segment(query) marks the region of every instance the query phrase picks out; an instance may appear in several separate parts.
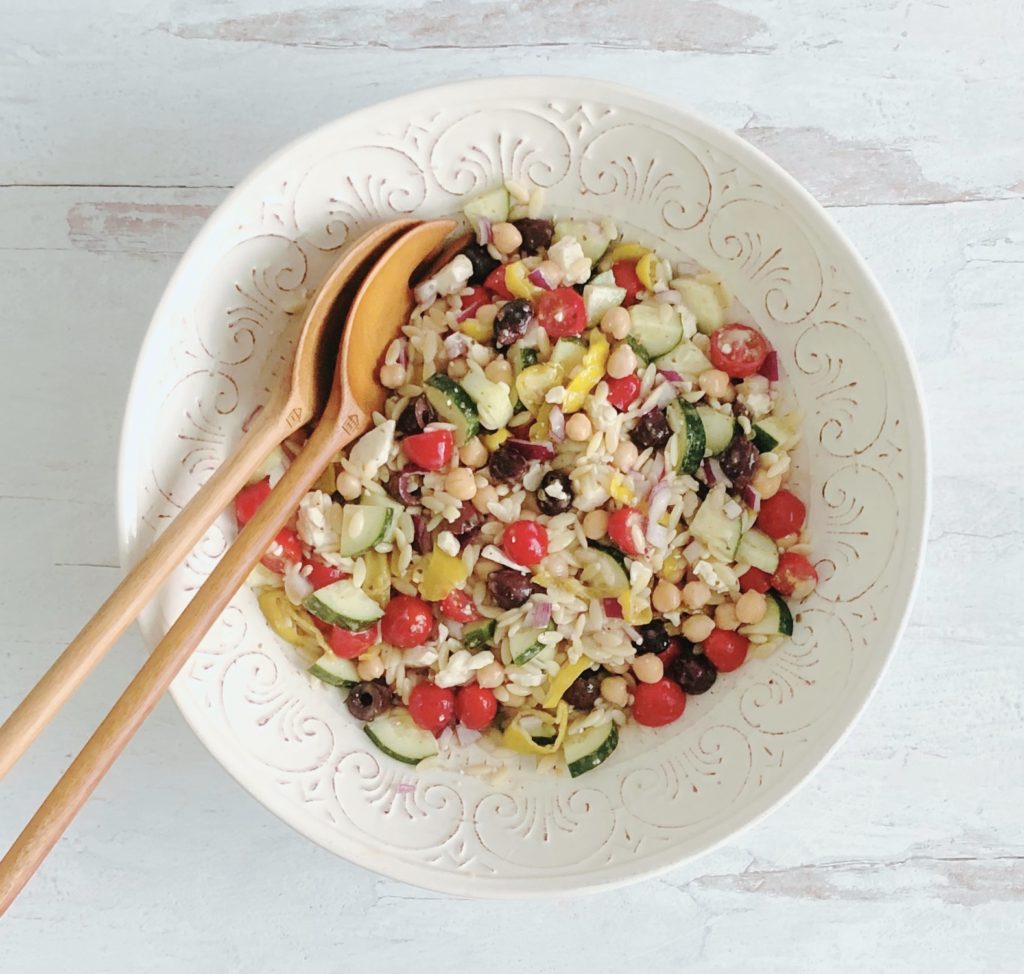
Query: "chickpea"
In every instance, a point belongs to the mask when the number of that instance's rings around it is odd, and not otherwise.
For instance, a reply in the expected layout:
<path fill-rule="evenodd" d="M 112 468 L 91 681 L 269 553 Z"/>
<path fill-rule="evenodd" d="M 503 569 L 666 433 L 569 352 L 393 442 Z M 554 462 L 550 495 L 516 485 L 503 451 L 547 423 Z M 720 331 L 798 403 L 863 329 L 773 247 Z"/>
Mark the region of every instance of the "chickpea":
<path fill-rule="evenodd" d="M 394 363 L 385 365 L 380 369 L 379 378 L 380 384 L 386 388 L 391 389 L 396 389 L 402 386 L 406 381 L 406 369 L 401 365 Z"/>
<path fill-rule="evenodd" d="M 619 306 L 609 309 L 603 316 L 600 323 L 601 330 L 609 337 L 621 342 L 628 336 L 631 326 L 631 321 L 628 311 L 623 307 Z"/>
<path fill-rule="evenodd" d="M 518 250 L 522 243 L 522 233 L 511 223 L 503 222 L 492 225 L 491 234 L 491 242 L 496 249 L 503 254 L 510 254 Z"/>
<path fill-rule="evenodd" d="M 608 519 L 608 514 L 603 510 L 598 509 L 587 513 L 583 519 L 582 524 L 583 530 L 586 537 L 591 540 L 598 540 L 604 537 L 607 531 Z"/>
<path fill-rule="evenodd" d="M 477 469 L 482 467 L 487 463 L 488 457 L 488 453 L 486 448 L 478 437 L 473 437 L 464 444 L 459 452 L 459 458 L 464 465 L 473 469 Z"/>
<path fill-rule="evenodd" d="M 472 471 L 466 467 L 456 467 L 447 474 L 444 481 L 445 491 L 459 500 L 470 500 L 477 494 L 477 485 Z"/>
<path fill-rule="evenodd" d="M 647 653 L 637 657 L 632 664 L 633 673 L 640 682 L 647 683 L 657 683 L 664 677 L 664 666 L 658 655 L 654 653 Z"/>
<path fill-rule="evenodd" d="M 723 602 L 715 609 L 715 624 L 718 628 L 729 631 L 734 631 L 739 628 L 740 623 L 736 613 L 734 604 L 731 602 Z"/>
<path fill-rule="evenodd" d="M 490 663 L 476 672 L 476 680 L 479 686 L 492 689 L 501 685 L 504 680 L 504 669 L 501 663 L 495 661 Z"/>
<path fill-rule="evenodd" d="M 362 492 L 362 487 L 356 477 L 346 471 L 343 471 L 337 475 L 336 484 L 336 490 L 340 493 L 344 500 L 350 501 L 355 500 L 361 496 Z"/>
<path fill-rule="evenodd" d="M 696 611 L 702 609 L 707 603 L 712 595 L 710 589 L 704 581 L 694 580 L 686 583 L 682 590 L 682 600 L 686 607 L 692 611 Z"/>
<path fill-rule="evenodd" d="M 473 506 L 481 513 L 488 514 L 488 504 L 496 503 L 499 499 L 496 489 L 492 485 L 487 485 L 483 487 L 478 487 L 476 492 L 472 499 Z"/>
<path fill-rule="evenodd" d="M 782 481 L 782 475 L 768 476 L 765 470 L 759 468 L 755 473 L 751 482 L 753 489 L 757 491 L 762 500 L 766 500 L 776 495 L 781 487 Z"/>
<path fill-rule="evenodd" d="M 702 643 L 711 633 L 715 627 L 715 621 L 705 614 L 690 615 L 683 623 L 681 627 L 682 635 L 692 643 Z"/>
<path fill-rule="evenodd" d="M 511 365 L 504 357 L 497 357 L 488 364 L 484 370 L 485 376 L 493 383 L 503 382 L 511 388 L 513 382 Z"/>
<path fill-rule="evenodd" d="M 613 455 L 613 461 L 618 468 L 625 472 L 631 470 L 637 461 L 639 454 L 637 446 L 631 440 L 622 440 L 617 447 Z"/>
<path fill-rule="evenodd" d="M 702 372 L 698 378 L 698 384 L 701 390 L 709 397 L 724 400 L 732 387 L 728 375 L 723 370 L 711 369 Z"/>
<path fill-rule="evenodd" d="M 679 609 L 681 602 L 681 594 L 678 587 L 662 579 L 655 588 L 652 594 L 652 606 L 659 613 L 673 612 Z"/>
<path fill-rule="evenodd" d="M 383 676 L 385 669 L 385 665 L 379 654 L 360 660 L 357 665 L 357 672 L 361 681 L 371 681 Z"/>
<path fill-rule="evenodd" d="M 601 697 L 614 706 L 625 707 L 628 701 L 628 688 L 625 680 L 620 676 L 610 676 L 605 678 L 601 681 L 600 688 Z"/>
<path fill-rule="evenodd" d="M 450 361 L 447 368 L 447 374 L 452 378 L 457 380 L 465 377 L 468 373 L 468 364 L 465 358 L 457 358 Z"/>
<path fill-rule="evenodd" d="M 593 432 L 592 424 L 589 418 L 585 413 L 577 412 L 568 419 L 565 425 L 565 433 L 568 438 L 576 442 L 585 442 L 590 438 Z"/>
<path fill-rule="evenodd" d="M 634 373 L 637 365 L 636 354 L 628 344 L 619 344 L 609 357 L 606 367 L 607 374 L 613 378 L 623 378 Z"/>
<path fill-rule="evenodd" d="M 741 624 L 756 624 L 764 618 L 767 610 L 767 601 L 765 595 L 753 590 L 749 590 L 741 595 L 735 605 L 735 615 Z"/>

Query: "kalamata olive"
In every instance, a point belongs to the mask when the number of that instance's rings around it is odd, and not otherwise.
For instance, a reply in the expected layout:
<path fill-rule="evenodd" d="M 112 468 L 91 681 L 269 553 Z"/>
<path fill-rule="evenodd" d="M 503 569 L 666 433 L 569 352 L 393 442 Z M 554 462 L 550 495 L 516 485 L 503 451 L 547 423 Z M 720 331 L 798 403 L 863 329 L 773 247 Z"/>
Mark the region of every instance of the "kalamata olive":
<path fill-rule="evenodd" d="M 462 254 L 468 258 L 472 266 L 472 273 L 468 283 L 472 285 L 482 284 L 487 276 L 500 262 L 491 256 L 486 247 L 476 243 L 470 243 L 462 250 Z"/>
<path fill-rule="evenodd" d="M 394 498 L 404 504 L 409 505 L 417 503 L 420 490 L 419 474 L 407 471 L 398 471 L 391 474 L 386 485 L 387 492 Z"/>
<path fill-rule="evenodd" d="M 636 650 L 637 654 L 654 653 L 664 652 L 669 646 L 669 637 L 664 623 L 660 621 L 654 621 L 648 624 L 637 626 L 637 631 L 640 637 Z"/>
<path fill-rule="evenodd" d="M 536 254 L 540 249 L 549 247 L 553 237 L 553 225 L 551 220 L 524 218 L 513 221 L 513 225 L 519 230 L 522 237 L 521 251 L 527 254 Z"/>
<path fill-rule="evenodd" d="M 428 518 L 420 514 L 412 514 L 413 530 L 413 536 L 411 543 L 414 550 L 421 555 L 429 553 L 433 547 L 433 542 L 431 533 L 428 527 Z"/>
<path fill-rule="evenodd" d="M 511 609 L 523 605 L 537 589 L 529 576 L 512 569 L 500 569 L 491 573 L 487 579 L 487 589 L 495 604 L 504 609 Z"/>
<path fill-rule="evenodd" d="M 511 483 L 519 483 L 527 471 L 529 462 L 515 446 L 507 442 L 502 444 L 491 455 L 489 461 L 489 468 L 492 478 L 496 480 Z"/>
<path fill-rule="evenodd" d="M 741 435 L 736 435 L 719 459 L 722 470 L 737 488 L 749 484 L 758 464 L 759 452 L 754 444 Z"/>
<path fill-rule="evenodd" d="M 403 436 L 417 434 L 423 431 L 428 424 L 435 421 L 437 415 L 424 395 L 416 397 L 405 406 L 396 423 L 396 431 Z"/>
<path fill-rule="evenodd" d="M 495 343 L 498 348 L 504 348 L 510 346 L 525 335 L 532 315 L 532 309 L 530 303 L 523 299 L 516 299 L 508 302 L 499 309 L 494 321 L 494 329 Z"/>
<path fill-rule="evenodd" d="M 451 532 L 463 546 L 474 540 L 485 520 L 485 516 L 469 503 L 463 503 L 460 508 L 460 512 L 455 521 L 444 525 L 445 529 Z"/>
<path fill-rule="evenodd" d="M 737 418 L 744 416 L 751 418 L 751 413 L 748 407 L 737 398 L 733 402 L 731 407 L 732 409 L 733 416 Z"/>
<path fill-rule="evenodd" d="M 580 675 L 569 687 L 562 698 L 571 706 L 579 710 L 588 711 L 592 709 L 600 694 L 600 687 L 601 677 L 597 672 L 589 671 Z"/>
<path fill-rule="evenodd" d="M 562 513 L 570 509 L 574 498 L 574 494 L 570 479 L 565 473 L 558 471 L 549 471 L 543 477 L 536 494 L 537 504 L 541 513 L 552 516 Z"/>
<path fill-rule="evenodd" d="M 683 653 L 670 664 L 668 675 L 677 682 L 684 692 L 695 695 L 704 693 L 712 687 L 717 677 L 717 671 L 713 663 L 706 656 Z"/>
<path fill-rule="evenodd" d="M 353 716 L 362 721 L 369 721 L 388 710 L 392 702 L 392 691 L 385 685 L 378 682 L 361 682 L 352 687 L 346 701 L 348 709 Z"/>
<path fill-rule="evenodd" d="M 668 442 L 672 432 L 663 409 L 654 408 L 641 416 L 630 434 L 631 439 L 639 449 L 653 448 L 657 449 L 662 447 Z"/>

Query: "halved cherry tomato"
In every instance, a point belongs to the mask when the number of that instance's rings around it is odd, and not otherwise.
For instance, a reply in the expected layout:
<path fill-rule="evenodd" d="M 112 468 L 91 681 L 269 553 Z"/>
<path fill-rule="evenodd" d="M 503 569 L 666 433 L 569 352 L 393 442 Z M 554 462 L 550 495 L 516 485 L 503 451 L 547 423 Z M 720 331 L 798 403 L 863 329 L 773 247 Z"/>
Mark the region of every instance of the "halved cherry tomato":
<path fill-rule="evenodd" d="M 358 632 L 353 632 L 338 626 L 331 626 L 327 638 L 328 644 L 335 655 L 345 659 L 352 659 L 358 657 L 367 649 L 380 642 L 380 624 L 375 624 L 368 629 Z"/>
<path fill-rule="evenodd" d="M 312 569 L 306 577 L 315 591 L 342 579 L 349 577 L 349 573 L 314 558 L 306 563 Z"/>
<path fill-rule="evenodd" d="M 755 567 L 751 566 L 744 574 L 739 577 L 739 584 L 742 592 L 753 590 L 762 594 L 766 593 L 772 585 L 772 580 L 769 574 Z"/>
<path fill-rule="evenodd" d="M 545 527 L 537 521 L 522 519 L 508 525 L 503 532 L 501 544 L 505 554 L 519 565 L 530 566 L 536 565 L 546 557 L 548 550 L 548 535 Z"/>
<path fill-rule="evenodd" d="M 612 267 L 612 272 L 617 286 L 625 289 L 627 293 L 623 304 L 628 307 L 636 302 L 638 293 L 644 287 L 636 272 L 636 261 L 623 261 L 616 262 Z"/>
<path fill-rule="evenodd" d="M 714 665 L 719 672 L 729 672 L 738 668 L 746 659 L 749 643 L 746 637 L 736 632 L 715 628 L 702 644 L 704 653 Z"/>
<path fill-rule="evenodd" d="M 616 546 L 626 554 L 633 556 L 643 553 L 645 542 L 646 518 L 636 507 L 626 506 L 614 512 L 608 517 L 607 534 Z"/>
<path fill-rule="evenodd" d="M 711 335 L 709 357 L 715 368 L 725 372 L 730 376 L 736 378 L 743 378 L 757 373 L 771 349 L 766 337 L 758 330 L 743 324 L 736 323 L 722 326 Z"/>
<path fill-rule="evenodd" d="M 452 432 L 447 429 L 436 429 L 405 437 L 401 442 L 402 449 L 410 461 L 422 470 L 435 471 L 443 469 L 448 463 L 452 454 L 454 442 Z"/>
<path fill-rule="evenodd" d="M 384 640 L 393 646 L 404 649 L 414 648 L 426 642 L 434 631 L 434 620 L 429 602 L 414 596 L 397 595 L 389 601 L 381 621 L 381 634 Z"/>
<path fill-rule="evenodd" d="M 477 609 L 471 596 L 463 590 L 454 588 L 440 603 L 440 611 L 446 618 L 463 623 L 475 621 L 482 618 Z"/>
<path fill-rule="evenodd" d="M 474 684 L 460 687 L 456 693 L 456 715 L 461 724 L 471 730 L 481 730 L 487 727 L 493 720 L 497 712 L 497 701 L 495 695 L 490 689 Z"/>
<path fill-rule="evenodd" d="M 284 528 L 279 532 L 271 546 L 270 550 L 261 558 L 261 563 L 270 570 L 278 574 L 283 574 L 288 563 L 302 561 L 303 555 L 301 540 L 295 531 L 289 528 Z"/>
<path fill-rule="evenodd" d="M 623 618 L 623 612 L 621 604 L 616 598 L 604 598 L 602 602 L 604 613 L 607 618 L 614 618 L 618 619 Z"/>
<path fill-rule="evenodd" d="M 641 381 L 639 376 L 635 374 L 630 374 L 620 378 L 614 378 L 606 375 L 604 380 L 609 388 L 608 400 L 618 411 L 625 411 L 638 398 L 641 387 Z"/>
<path fill-rule="evenodd" d="M 799 600 L 807 597 L 817 585 L 818 577 L 816 570 L 806 557 L 797 553 L 787 551 L 781 553 L 776 571 L 771 580 L 772 585 L 781 595 L 794 597 Z"/>
<path fill-rule="evenodd" d="M 775 540 L 800 531 L 806 517 L 806 508 L 803 502 L 790 491 L 784 489 L 777 492 L 773 497 L 763 500 L 756 520 L 756 526 Z"/>
<path fill-rule="evenodd" d="M 474 316 L 477 310 L 491 301 L 491 297 L 487 290 L 481 286 L 472 287 L 471 294 L 461 296 L 461 310 L 456 319 L 459 323 Z"/>
<path fill-rule="evenodd" d="M 684 651 L 686 645 L 681 637 L 675 636 L 669 639 L 668 648 L 657 654 L 663 665 L 663 668 L 667 671 L 669 664 L 675 661 Z"/>
<path fill-rule="evenodd" d="M 534 305 L 537 321 L 551 338 L 580 335 L 585 329 L 587 322 L 586 308 L 582 296 L 571 287 L 559 287 L 541 294 L 536 300 Z"/>
<path fill-rule="evenodd" d="M 235 499 L 235 509 L 237 522 L 240 527 L 246 524 L 255 514 L 258 509 L 268 497 L 271 491 L 269 477 L 255 483 L 248 485 L 241 490 Z"/>
<path fill-rule="evenodd" d="M 455 694 L 451 689 L 440 687 L 433 683 L 425 682 L 417 685 L 411 691 L 408 704 L 409 714 L 417 725 L 438 735 L 455 719 Z"/>
<path fill-rule="evenodd" d="M 505 283 L 506 266 L 502 264 L 493 269 L 487 276 L 484 282 L 484 287 L 498 297 L 505 300 L 511 300 L 514 296 L 508 289 Z"/>
<path fill-rule="evenodd" d="M 631 713 L 636 721 L 643 726 L 656 727 L 663 726 L 673 722 L 681 716 L 686 706 L 686 695 L 676 682 L 666 678 L 654 683 L 638 683 L 633 690 L 634 700 Z"/>

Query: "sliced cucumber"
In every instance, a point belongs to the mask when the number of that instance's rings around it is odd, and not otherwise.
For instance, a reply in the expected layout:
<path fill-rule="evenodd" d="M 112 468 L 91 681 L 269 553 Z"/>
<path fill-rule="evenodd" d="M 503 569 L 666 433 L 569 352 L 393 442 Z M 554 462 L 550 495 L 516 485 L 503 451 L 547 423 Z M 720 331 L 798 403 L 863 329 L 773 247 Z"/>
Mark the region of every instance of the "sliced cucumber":
<path fill-rule="evenodd" d="M 580 733 L 566 738 L 563 748 L 565 759 L 572 777 L 577 777 L 593 769 L 602 763 L 614 752 L 618 742 L 617 726 L 613 721 L 588 728 Z"/>
<path fill-rule="evenodd" d="M 580 245 L 585 256 L 595 263 L 599 260 L 609 246 L 611 239 L 600 224 L 596 222 L 567 220 L 556 222 L 554 228 L 553 242 L 557 242 L 566 237 L 574 237 Z"/>
<path fill-rule="evenodd" d="M 503 222 L 508 219 L 510 204 L 508 192 L 503 186 L 474 197 L 464 206 L 463 211 L 466 218 L 475 227 L 481 218 L 487 219 L 492 223 Z"/>
<path fill-rule="evenodd" d="M 709 285 L 694 279 L 686 278 L 673 280 L 672 285 L 680 293 L 686 306 L 692 311 L 697 321 L 697 326 L 701 333 L 710 335 L 724 324 L 724 313 L 715 290 Z"/>
<path fill-rule="evenodd" d="M 526 628 L 520 630 L 510 637 L 509 642 L 510 655 L 516 665 L 522 665 L 528 662 L 544 650 L 546 644 L 540 640 L 539 636 L 548 631 L 548 627 L 543 628 Z"/>
<path fill-rule="evenodd" d="M 741 626 L 739 632 L 743 635 L 762 635 L 771 636 L 776 635 L 791 636 L 793 632 L 793 619 L 790 609 L 779 593 L 772 589 L 766 593 L 767 603 L 767 610 L 765 616 L 758 622 Z"/>
<path fill-rule="evenodd" d="M 342 510 L 341 537 L 338 553 L 344 557 L 355 557 L 388 540 L 393 529 L 394 515 L 394 508 L 390 506 L 367 504 L 346 504 Z"/>
<path fill-rule="evenodd" d="M 639 340 L 631 336 L 626 338 L 626 343 L 632 348 L 636 355 L 639 362 L 645 367 L 649 364 L 652 360 L 645 347 L 641 344 Z"/>
<path fill-rule="evenodd" d="M 324 622 L 354 631 L 362 631 L 382 617 L 383 611 L 377 603 L 368 596 L 349 579 L 343 579 L 317 590 L 306 598 L 303 603 L 305 608 Z"/>
<path fill-rule="evenodd" d="M 404 763 L 414 765 L 427 758 L 435 756 L 438 752 L 437 742 L 433 734 L 416 725 L 407 711 L 402 708 L 394 708 L 367 723 L 364 728 L 365 733 L 382 752 Z"/>
<path fill-rule="evenodd" d="M 680 473 L 691 474 L 696 472 L 705 456 L 706 442 L 705 428 L 696 407 L 680 398 L 668 404 L 666 414 L 669 425 L 673 430 L 677 445 L 678 460 L 677 469 Z"/>
<path fill-rule="evenodd" d="M 691 380 L 695 380 L 701 373 L 712 368 L 712 364 L 704 354 L 693 342 L 684 339 L 669 352 L 657 359 L 657 365 L 659 369 L 674 371 Z"/>
<path fill-rule="evenodd" d="M 573 370 L 581 363 L 586 353 L 588 346 L 583 339 L 572 337 L 564 337 L 557 340 L 552 352 L 550 361 L 562 369 L 565 376 L 569 376 Z"/>
<path fill-rule="evenodd" d="M 512 392 L 508 384 L 493 382 L 487 378 L 478 366 L 472 367 L 462 381 L 462 388 L 471 398 L 475 404 L 480 424 L 486 429 L 493 431 L 504 428 L 513 416 Z"/>
<path fill-rule="evenodd" d="M 588 283 L 595 287 L 617 287 L 613 271 L 609 269 L 593 276 Z"/>
<path fill-rule="evenodd" d="M 634 304 L 629 310 L 631 322 L 630 335 L 644 347 L 649 358 L 655 359 L 668 353 L 675 348 L 683 338 L 683 325 L 679 313 L 668 304 Z"/>
<path fill-rule="evenodd" d="M 462 631 L 462 641 L 464 646 L 469 649 L 478 649 L 492 645 L 496 629 L 496 621 L 492 619 L 482 619 L 464 625 Z"/>
<path fill-rule="evenodd" d="M 525 347 L 517 344 L 510 349 L 507 355 L 513 369 L 514 381 L 524 369 L 537 364 L 538 356 L 537 348 Z M 516 414 L 525 409 L 519 398 L 516 382 L 513 381 L 510 394 Z"/>
<path fill-rule="evenodd" d="M 734 416 L 724 414 L 702 403 L 695 408 L 704 427 L 705 439 L 705 456 L 716 456 L 727 448 L 735 436 L 736 422 Z"/>
<path fill-rule="evenodd" d="M 626 289 L 614 285 L 614 277 L 612 276 L 612 286 L 597 284 L 595 278 L 583 288 L 583 298 L 587 316 L 588 325 L 596 325 L 610 309 L 621 306 L 625 300 L 627 295 Z"/>
<path fill-rule="evenodd" d="M 584 563 L 580 581 L 598 598 L 617 597 L 624 591 L 629 589 L 629 575 L 624 555 L 612 545 L 590 540 L 586 552 L 579 553 Z"/>
<path fill-rule="evenodd" d="M 729 518 L 724 511 L 726 492 L 721 488 L 715 488 L 707 495 L 690 525 L 690 529 L 692 536 L 703 543 L 708 549 L 712 556 L 721 561 L 731 561 L 734 557 L 741 538 L 741 522 L 739 518 Z"/>
<path fill-rule="evenodd" d="M 329 685 L 339 687 L 350 687 L 358 683 L 359 679 L 356 667 L 351 660 L 343 659 L 332 652 L 327 651 L 306 670 L 319 680 Z"/>
<path fill-rule="evenodd" d="M 457 445 L 463 445 L 479 431 L 480 422 L 476 405 L 471 396 L 456 381 L 445 375 L 435 374 L 426 383 L 424 391 L 428 401 L 440 419 L 445 422 L 450 423 L 455 427 L 455 440 Z"/>
<path fill-rule="evenodd" d="M 769 452 L 786 446 L 793 436 L 793 431 L 787 422 L 779 417 L 769 416 L 753 424 L 754 444 L 761 452 Z"/>
<path fill-rule="evenodd" d="M 754 528 L 744 533 L 735 553 L 737 561 L 757 568 L 769 574 L 773 574 L 777 568 L 779 557 L 777 545 L 773 539 L 760 530 Z"/>

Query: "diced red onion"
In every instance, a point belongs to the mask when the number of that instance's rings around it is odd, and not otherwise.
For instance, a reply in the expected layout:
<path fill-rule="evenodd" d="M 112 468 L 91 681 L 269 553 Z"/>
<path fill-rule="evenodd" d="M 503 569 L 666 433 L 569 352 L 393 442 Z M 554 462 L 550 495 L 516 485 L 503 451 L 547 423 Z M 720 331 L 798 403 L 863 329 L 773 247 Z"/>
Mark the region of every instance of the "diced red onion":
<path fill-rule="evenodd" d="M 506 442 L 524 457 L 531 460 L 546 460 L 551 459 L 556 455 L 551 443 L 519 439 L 511 439 Z"/>
<path fill-rule="evenodd" d="M 485 217 L 479 217 L 476 226 L 476 237 L 477 243 L 481 246 L 485 246 L 492 242 L 492 225 L 489 219 Z"/>
<path fill-rule="evenodd" d="M 530 627 L 539 628 L 546 627 L 550 621 L 552 613 L 552 604 L 546 600 L 538 600 L 532 604 L 527 623 Z"/>
<path fill-rule="evenodd" d="M 528 273 L 527 279 L 536 286 L 544 290 L 552 290 L 554 286 L 552 282 L 547 279 L 540 266 Z"/>
<path fill-rule="evenodd" d="M 670 382 L 679 382 L 683 381 L 683 376 L 675 370 L 663 369 L 659 369 L 658 374 L 662 376 Z"/>
<path fill-rule="evenodd" d="M 602 601 L 603 609 L 606 617 L 619 619 L 623 618 L 623 613 L 621 605 L 617 599 L 611 598 L 604 598 Z"/>
<path fill-rule="evenodd" d="M 702 470 L 706 484 L 709 486 L 714 486 L 716 482 L 716 477 L 710 459 L 705 459 L 702 464 Z"/>
<path fill-rule="evenodd" d="M 559 406 L 553 406 L 548 416 L 549 427 L 553 443 L 560 443 L 564 441 L 565 437 L 565 419 L 564 414 Z"/>
<path fill-rule="evenodd" d="M 516 562 L 507 556 L 501 549 L 494 545 L 490 544 L 483 547 L 480 553 L 481 557 L 499 564 L 506 567 L 522 573 L 526 570 L 523 565 Z"/>
<path fill-rule="evenodd" d="M 459 332 L 454 332 L 445 338 L 443 342 L 446 353 L 449 359 L 455 359 L 463 356 L 469 351 L 469 344 L 466 336 Z"/>
<path fill-rule="evenodd" d="M 759 511 L 761 504 L 761 496 L 757 490 L 748 484 L 741 489 L 741 496 L 745 504 L 754 511 Z"/>
<path fill-rule="evenodd" d="M 778 381 L 780 377 L 780 368 L 778 352 L 772 349 L 767 355 L 759 371 L 759 373 L 771 382 Z"/>

